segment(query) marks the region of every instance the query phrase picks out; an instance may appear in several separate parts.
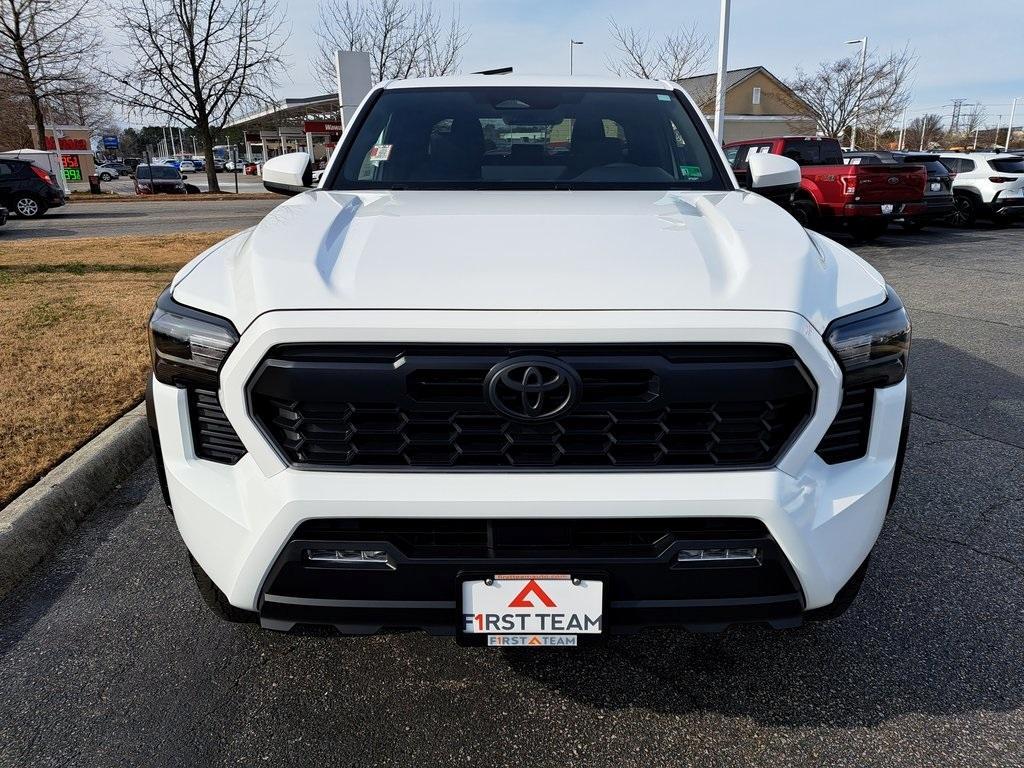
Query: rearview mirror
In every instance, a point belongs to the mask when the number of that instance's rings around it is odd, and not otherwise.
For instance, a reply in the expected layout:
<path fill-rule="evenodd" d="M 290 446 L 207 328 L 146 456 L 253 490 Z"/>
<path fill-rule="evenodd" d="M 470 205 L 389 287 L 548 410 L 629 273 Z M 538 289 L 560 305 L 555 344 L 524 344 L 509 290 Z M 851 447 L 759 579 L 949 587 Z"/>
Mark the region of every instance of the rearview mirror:
<path fill-rule="evenodd" d="M 312 162 L 309 154 L 305 152 L 297 152 L 282 155 L 269 159 L 264 163 L 262 175 L 264 187 L 271 192 L 290 196 L 303 192 L 313 187 L 312 176 Z"/>
<path fill-rule="evenodd" d="M 787 196 L 798 189 L 801 182 L 801 173 L 800 166 L 790 158 L 779 155 L 767 153 L 748 154 L 747 160 L 750 189 L 764 196 L 771 198 L 777 198 L 781 196 Z"/>

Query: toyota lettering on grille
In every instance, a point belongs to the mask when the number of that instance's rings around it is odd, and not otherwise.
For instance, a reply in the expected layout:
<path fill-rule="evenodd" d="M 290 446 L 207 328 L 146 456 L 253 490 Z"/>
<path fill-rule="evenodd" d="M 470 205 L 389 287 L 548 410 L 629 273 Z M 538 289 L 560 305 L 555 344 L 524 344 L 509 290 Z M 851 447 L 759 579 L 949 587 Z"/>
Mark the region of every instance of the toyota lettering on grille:
<path fill-rule="evenodd" d="M 576 401 L 580 385 L 579 375 L 573 369 L 555 358 L 525 357 L 504 361 L 493 368 L 485 379 L 485 386 L 488 399 L 494 408 L 505 415 L 518 420 L 541 420 L 554 418 L 568 411 Z"/>

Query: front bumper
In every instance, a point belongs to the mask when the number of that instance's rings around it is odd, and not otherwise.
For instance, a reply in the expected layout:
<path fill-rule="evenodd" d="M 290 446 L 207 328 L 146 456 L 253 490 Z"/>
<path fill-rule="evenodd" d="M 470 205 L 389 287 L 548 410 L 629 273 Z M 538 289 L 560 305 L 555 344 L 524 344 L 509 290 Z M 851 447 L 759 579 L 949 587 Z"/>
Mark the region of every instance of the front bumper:
<path fill-rule="evenodd" d="M 869 448 L 864 458 L 828 466 L 814 451 L 835 416 L 841 400 L 841 373 L 817 331 L 799 315 L 774 312 L 695 312 L 563 313 L 284 312 L 261 317 L 248 329 L 222 369 L 221 403 L 247 452 L 234 466 L 215 463 L 194 456 L 186 391 L 154 382 L 152 403 L 175 521 L 192 555 L 234 606 L 260 612 L 268 626 L 284 628 L 305 620 L 331 623 L 351 631 L 410 625 L 445 632 L 459 572 L 495 570 L 496 564 L 466 557 L 418 571 L 407 561 L 408 582 L 439 584 L 434 594 L 413 599 L 445 604 L 430 619 L 406 600 L 392 614 L 358 615 L 372 606 L 348 605 L 343 584 L 316 597 L 280 602 L 271 587 L 306 522 L 345 520 L 539 520 L 708 519 L 758 522 L 764 529 L 762 547 L 787 575 L 787 586 L 721 598 L 680 590 L 677 603 L 636 606 L 642 614 L 610 611 L 610 631 L 623 631 L 649 624 L 722 624 L 740 620 L 766 620 L 779 626 L 798 618 L 801 612 L 828 605 L 865 560 L 878 535 L 887 508 L 899 450 L 907 382 L 875 391 Z M 264 438 L 247 411 L 243 390 L 252 372 L 274 343 L 310 341 L 396 341 L 498 342 L 562 342 L 761 341 L 787 344 L 797 351 L 817 385 L 816 413 L 772 469 L 726 471 L 548 473 L 342 472 L 304 471 L 287 466 Z M 641 577 L 606 559 L 556 560 L 544 568 L 604 573 L 617 590 Z M 668 577 L 672 552 L 664 549 L 629 567 Z M 500 563 L 501 572 L 536 569 L 535 557 L 508 558 Z M 679 599 L 726 603 L 678 604 Z M 706 582 L 715 575 L 709 570 L 699 576 Z M 641 602 L 653 593 L 634 595 Z"/>

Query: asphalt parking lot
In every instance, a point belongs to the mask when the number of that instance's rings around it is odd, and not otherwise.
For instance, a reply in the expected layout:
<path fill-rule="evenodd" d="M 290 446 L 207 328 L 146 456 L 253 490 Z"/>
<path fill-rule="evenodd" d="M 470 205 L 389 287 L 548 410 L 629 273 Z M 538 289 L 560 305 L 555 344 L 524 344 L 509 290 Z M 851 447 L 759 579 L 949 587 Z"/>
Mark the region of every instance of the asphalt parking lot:
<path fill-rule="evenodd" d="M 261 199 L 185 201 L 171 200 L 124 202 L 75 202 L 49 211 L 42 217 L 35 219 L 21 219 L 13 216 L 4 227 L 0 228 L 0 241 L 36 238 L 101 237 L 127 235 L 145 235 L 181 232 L 205 232 L 225 230 L 240 230 L 258 223 L 267 212 L 285 199 L 276 197 Z"/>
<path fill-rule="evenodd" d="M 881 535 L 864 589 L 854 607 L 840 621 L 777 632 L 748 627 L 710 636 L 662 631 L 612 640 L 605 647 L 538 651 L 463 649 L 450 640 L 411 634 L 363 638 L 288 636 L 217 622 L 203 606 L 190 578 L 184 549 L 159 496 L 151 463 L 144 466 L 0 604 L 0 765 L 179 766 L 245 765 L 548 766 L 807 766 L 1024 766 L 1024 250 L 1024 227 L 892 235 L 860 250 L 900 292 L 915 322 L 911 366 L 915 402 L 910 446 L 899 500 Z"/>

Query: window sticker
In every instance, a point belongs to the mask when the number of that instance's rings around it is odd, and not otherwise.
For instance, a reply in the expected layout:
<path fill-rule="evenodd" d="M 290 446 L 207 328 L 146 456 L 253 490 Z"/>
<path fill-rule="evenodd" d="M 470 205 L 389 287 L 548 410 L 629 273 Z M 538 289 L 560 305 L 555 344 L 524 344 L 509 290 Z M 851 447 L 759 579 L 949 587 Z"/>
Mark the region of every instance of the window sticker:
<path fill-rule="evenodd" d="M 658 94 L 657 97 L 659 101 L 670 101 L 670 96 L 666 94 Z"/>
<path fill-rule="evenodd" d="M 369 155 L 369 160 L 372 162 L 383 162 L 389 160 L 393 145 L 389 144 L 377 144 L 371 147 Z"/>
<path fill-rule="evenodd" d="M 687 165 L 680 165 L 679 168 L 680 174 L 684 179 L 691 180 L 700 180 L 703 178 L 703 174 L 699 166 Z"/>

